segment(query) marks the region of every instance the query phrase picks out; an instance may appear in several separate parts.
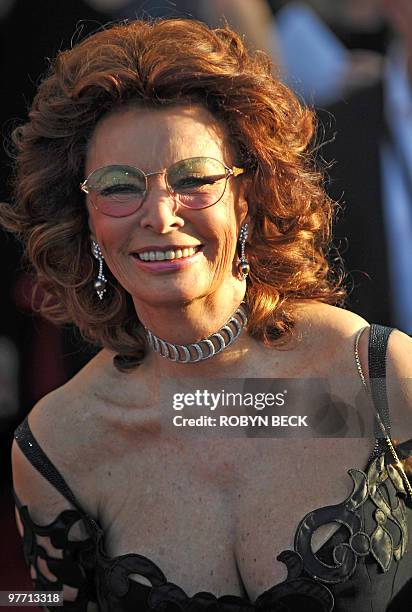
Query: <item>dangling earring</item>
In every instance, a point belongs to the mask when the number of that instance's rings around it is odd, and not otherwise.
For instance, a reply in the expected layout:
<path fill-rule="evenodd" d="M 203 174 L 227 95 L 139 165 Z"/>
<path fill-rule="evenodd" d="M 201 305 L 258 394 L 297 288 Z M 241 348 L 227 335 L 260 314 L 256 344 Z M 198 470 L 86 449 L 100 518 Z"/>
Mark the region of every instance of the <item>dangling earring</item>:
<path fill-rule="evenodd" d="M 99 270 L 98 275 L 94 283 L 94 287 L 98 296 L 101 301 L 106 291 L 107 280 L 103 273 L 103 264 L 104 258 L 101 251 L 100 247 L 96 241 L 92 240 L 92 253 L 99 263 Z"/>
<path fill-rule="evenodd" d="M 243 281 L 248 275 L 250 270 L 250 266 L 246 258 L 245 253 L 245 245 L 248 235 L 248 223 L 241 226 L 239 237 L 240 256 L 240 260 L 237 267 L 238 267 L 239 274 Z"/>

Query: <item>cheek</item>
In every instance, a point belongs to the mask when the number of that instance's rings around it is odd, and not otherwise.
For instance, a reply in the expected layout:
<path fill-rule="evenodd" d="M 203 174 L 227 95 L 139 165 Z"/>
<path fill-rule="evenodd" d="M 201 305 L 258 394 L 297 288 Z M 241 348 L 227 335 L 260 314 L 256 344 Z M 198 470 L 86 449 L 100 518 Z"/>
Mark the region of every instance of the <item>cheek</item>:
<path fill-rule="evenodd" d="M 110 252 L 119 248 L 125 239 L 127 229 L 126 225 L 122 219 L 111 219 L 111 218 L 97 213 L 91 212 L 89 215 L 89 226 L 95 238 L 105 254 L 109 255 Z"/>
<path fill-rule="evenodd" d="M 94 237 L 100 246 L 107 266 L 115 277 L 120 280 L 121 273 L 119 260 L 116 256 L 119 252 L 124 250 L 122 247 L 126 242 L 128 234 L 126 224 L 119 219 L 114 220 L 100 215 L 93 215 L 93 213 L 89 216 L 90 222 L 90 228 Z"/>
<path fill-rule="evenodd" d="M 215 269 L 214 273 L 216 277 L 224 276 L 232 272 L 233 264 L 236 259 L 237 232 L 236 225 L 236 220 L 233 214 L 228 214 L 214 220 L 213 228 L 217 246 L 217 251 L 213 254 L 215 261 Z"/>

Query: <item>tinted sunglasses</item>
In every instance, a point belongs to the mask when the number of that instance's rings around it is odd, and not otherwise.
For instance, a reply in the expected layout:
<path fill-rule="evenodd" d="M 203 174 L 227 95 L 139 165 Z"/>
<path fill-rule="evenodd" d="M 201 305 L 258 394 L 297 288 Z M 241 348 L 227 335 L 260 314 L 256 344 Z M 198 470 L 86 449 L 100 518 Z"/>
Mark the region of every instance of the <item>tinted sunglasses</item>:
<path fill-rule="evenodd" d="M 146 173 L 134 166 L 120 165 L 112 165 L 99 168 L 93 171 L 80 186 L 81 190 L 89 195 L 92 205 L 103 214 L 113 217 L 124 217 L 132 214 L 140 208 L 146 197 L 148 190 L 148 177 L 156 175 L 164 175 L 167 189 L 172 199 L 180 205 L 192 209 L 203 209 L 212 206 L 218 202 L 224 194 L 228 179 L 244 173 L 245 169 L 234 166 L 229 167 L 222 162 L 213 158 L 205 157 L 195 157 L 178 161 L 162 171 Z"/>

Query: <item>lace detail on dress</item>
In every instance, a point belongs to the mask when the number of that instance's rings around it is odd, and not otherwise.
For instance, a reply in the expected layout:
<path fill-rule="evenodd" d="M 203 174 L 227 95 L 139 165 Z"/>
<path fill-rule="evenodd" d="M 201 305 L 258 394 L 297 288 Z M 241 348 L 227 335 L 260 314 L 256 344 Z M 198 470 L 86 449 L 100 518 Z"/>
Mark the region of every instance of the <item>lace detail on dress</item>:
<path fill-rule="evenodd" d="M 387 571 L 393 558 L 397 561 L 403 557 L 407 548 L 408 538 L 405 502 L 407 495 L 402 479 L 397 470 L 391 465 L 386 465 L 383 455 L 373 461 L 366 473 L 357 469 L 350 469 L 348 472 L 354 483 L 353 491 L 345 501 L 339 504 L 318 509 L 306 515 L 299 524 L 295 537 L 295 549 L 302 557 L 306 573 L 326 583 L 336 583 L 348 580 L 355 570 L 359 559 L 371 553 L 383 571 Z M 333 565 L 327 564 L 321 561 L 311 549 L 311 536 L 318 527 L 333 521 L 341 524 L 346 528 L 347 540 L 333 548 Z M 399 537 L 395 542 L 392 533 L 398 533 Z M 368 506 L 364 505 L 368 499 L 372 503 Z"/>
<path fill-rule="evenodd" d="M 81 541 L 71 541 L 68 536 L 73 525 L 83 518 L 77 510 L 66 510 L 60 513 L 54 521 L 44 526 L 37 525 L 31 518 L 27 506 L 22 506 L 16 497 L 16 502 L 23 530 L 23 550 L 26 563 L 31 569 L 34 589 L 46 591 L 55 590 L 61 591 L 65 587 L 69 587 L 72 594 L 77 593 L 73 601 L 64 600 L 64 609 L 79 612 L 90 612 L 89 602 L 97 602 L 94 581 L 94 574 L 96 563 L 96 542 L 93 536 Z M 50 539 L 50 543 L 56 550 L 56 557 L 47 552 L 45 546 L 39 543 L 46 538 Z M 62 607 L 48 606 L 48 610 L 59 612 Z M 54 580 L 50 576 L 50 572 L 54 576 Z"/>

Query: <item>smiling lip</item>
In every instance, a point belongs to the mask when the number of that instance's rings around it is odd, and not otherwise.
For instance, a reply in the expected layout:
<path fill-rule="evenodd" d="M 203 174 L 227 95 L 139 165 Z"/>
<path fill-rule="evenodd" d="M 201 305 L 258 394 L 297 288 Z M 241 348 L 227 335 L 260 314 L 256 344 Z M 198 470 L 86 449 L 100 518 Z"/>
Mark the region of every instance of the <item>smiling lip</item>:
<path fill-rule="evenodd" d="M 136 250 L 131 253 L 140 253 L 150 251 L 162 251 L 164 252 L 170 250 L 174 251 L 179 249 L 182 250 L 186 248 L 200 248 L 204 245 L 200 244 L 194 245 L 166 245 L 162 246 L 156 245 L 149 245 Z"/>
<path fill-rule="evenodd" d="M 179 246 L 174 248 L 170 247 L 164 247 L 160 250 L 158 246 L 154 248 L 146 247 L 138 250 L 131 253 L 133 260 L 138 268 L 147 272 L 156 274 L 157 273 L 174 272 L 180 270 L 189 266 L 196 262 L 201 257 L 202 249 L 202 245 L 195 245 L 200 249 L 192 255 L 180 258 L 167 260 L 155 261 L 143 261 L 136 255 L 139 253 L 152 250 L 154 251 L 159 250 L 165 251 L 170 250 L 189 248 L 188 246 L 184 247 Z"/>

